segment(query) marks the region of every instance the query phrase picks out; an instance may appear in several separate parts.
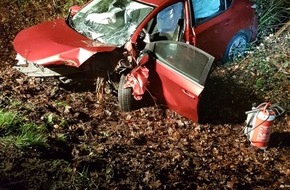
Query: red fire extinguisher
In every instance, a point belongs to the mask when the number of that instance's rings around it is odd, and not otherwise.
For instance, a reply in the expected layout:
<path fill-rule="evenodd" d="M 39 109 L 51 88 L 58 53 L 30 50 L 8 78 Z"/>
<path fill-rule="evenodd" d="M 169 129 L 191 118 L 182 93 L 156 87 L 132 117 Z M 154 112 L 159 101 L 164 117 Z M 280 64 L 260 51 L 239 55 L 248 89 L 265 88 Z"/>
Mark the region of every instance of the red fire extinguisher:
<path fill-rule="evenodd" d="M 247 135 L 252 146 L 258 147 L 260 149 L 265 149 L 268 147 L 268 143 L 270 138 L 273 123 L 275 118 L 281 115 L 285 112 L 282 108 L 275 104 L 271 105 L 270 103 L 262 103 L 257 107 L 253 107 L 251 111 L 246 112 L 247 115 L 246 126 L 244 130 L 244 134 Z"/>

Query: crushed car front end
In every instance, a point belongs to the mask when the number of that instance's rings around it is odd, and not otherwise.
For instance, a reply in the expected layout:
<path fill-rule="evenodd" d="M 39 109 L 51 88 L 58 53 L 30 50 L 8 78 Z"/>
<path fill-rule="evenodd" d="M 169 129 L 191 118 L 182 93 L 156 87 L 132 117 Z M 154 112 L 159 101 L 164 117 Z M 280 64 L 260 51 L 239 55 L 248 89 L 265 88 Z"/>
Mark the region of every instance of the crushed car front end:
<path fill-rule="evenodd" d="M 106 62 L 105 64 L 109 64 L 116 65 L 116 62 L 112 63 L 108 60 L 117 60 L 110 58 L 123 51 L 119 51 L 130 39 L 136 28 L 151 11 L 153 7 L 133 1 L 124 0 L 122 5 L 119 1 L 108 2 L 103 0 L 94 0 L 75 12 L 71 13 L 67 19 L 59 19 L 42 23 L 23 30 L 18 33 L 13 42 L 14 49 L 17 53 L 16 58 L 18 62 L 15 68 L 29 76 L 57 76 L 66 75 L 71 72 L 80 71 L 85 68 L 84 63 L 96 64 L 101 61 L 92 59 L 101 57 L 95 54 L 108 54 L 112 53 L 107 60 L 100 59 Z"/>

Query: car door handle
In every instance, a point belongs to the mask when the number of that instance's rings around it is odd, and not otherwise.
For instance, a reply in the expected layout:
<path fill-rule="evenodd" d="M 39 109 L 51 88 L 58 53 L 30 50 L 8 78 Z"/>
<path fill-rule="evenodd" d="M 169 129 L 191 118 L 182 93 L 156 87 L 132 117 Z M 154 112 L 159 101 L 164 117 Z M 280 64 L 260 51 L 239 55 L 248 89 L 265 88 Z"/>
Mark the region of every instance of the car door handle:
<path fill-rule="evenodd" d="M 229 19 L 225 21 L 224 26 L 225 26 L 229 25 L 231 20 Z"/>
<path fill-rule="evenodd" d="M 188 91 L 184 89 L 182 89 L 182 92 L 188 96 L 194 99 L 196 99 L 196 96 Z"/>

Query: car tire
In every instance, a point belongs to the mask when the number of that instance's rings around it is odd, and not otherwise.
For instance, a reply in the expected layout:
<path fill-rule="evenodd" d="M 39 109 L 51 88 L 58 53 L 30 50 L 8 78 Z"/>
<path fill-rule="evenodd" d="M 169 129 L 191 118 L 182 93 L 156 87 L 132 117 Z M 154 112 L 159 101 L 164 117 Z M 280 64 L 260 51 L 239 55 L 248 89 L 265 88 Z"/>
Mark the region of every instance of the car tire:
<path fill-rule="evenodd" d="M 120 110 L 125 111 L 130 111 L 134 109 L 135 104 L 136 100 L 134 98 L 132 94 L 132 88 L 124 88 L 124 85 L 126 81 L 126 76 L 123 74 L 122 73 L 120 80 L 118 90 L 118 102 Z"/>
<path fill-rule="evenodd" d="M 222 60 L 222 64 L 224 64 L 234 60 L 240 57 L 244 56 L 246 50 L 248 46 L 249 41 L 248 34 L 247 36 L 246 32 L 239 32 L 232 38 L 227 47 L 223 57 Z"/>

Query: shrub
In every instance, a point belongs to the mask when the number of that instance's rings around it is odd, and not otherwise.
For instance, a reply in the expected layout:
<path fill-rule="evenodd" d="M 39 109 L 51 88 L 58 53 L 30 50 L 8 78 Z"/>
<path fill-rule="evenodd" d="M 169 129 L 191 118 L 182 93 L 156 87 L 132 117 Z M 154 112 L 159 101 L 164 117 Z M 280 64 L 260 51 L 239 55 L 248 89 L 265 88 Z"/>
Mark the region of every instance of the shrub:
<path fill-rule="evenodd" d="M 258 32 L 258 36 L 259 38 L 267 36 L 275 31 L 280 27 L 288 20 L 289 20 L 290 14 L 290 1 L 288 0 L 253 0 L 257 5 L 257 12 L 259 20 Z"/>

